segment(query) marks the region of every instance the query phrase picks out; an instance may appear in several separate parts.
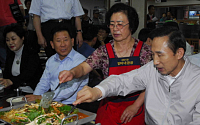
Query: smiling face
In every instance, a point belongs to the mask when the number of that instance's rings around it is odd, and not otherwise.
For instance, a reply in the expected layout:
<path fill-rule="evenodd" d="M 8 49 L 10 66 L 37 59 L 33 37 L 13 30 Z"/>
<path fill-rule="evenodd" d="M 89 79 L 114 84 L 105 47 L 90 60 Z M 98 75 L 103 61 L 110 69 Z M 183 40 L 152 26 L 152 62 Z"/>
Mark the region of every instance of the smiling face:
<path fill-rule="evenodd" d="M 58 54 L 60 59 L 63 60 L 70 52 L 71 51 L 74 44 L 74 39 L 70 37 L 67 31 L 59 31 L 61 32 L 56 32 L 53 37 L 53 41 L 50 41 L 52 48 L 55 49 L 55 50 Z"/>
<path fill-rule="evenodd" d="M 151 51 L 152 49 L 152 53 L 154 64 L 158 71 L 163 75 L 167 75 L 176 76 L 182 68 L 180 61 L 182 58 L 184 54 L 184 50 L 181 48 L 178 49 L 175 55 L 172 50 L 168 47 L 168 41 L 169 37 L 168 36 L 164 36 L 162 37 L 156 37 L 153 39 L 152 46 Z"/>
<path fill-rule="evenodd" d="M 11 51 L 17 51 L 22 47 L 23 43 L 24 37 L 22 39 L 14 32 L 8 32 L 6 35 L 6 43 L 8 47 Z"/>
<path fill-rule="evenodd" d="M 131 35 L 131 31 L 129 27 L 129 23 L 128 25 L 129 22 L 127 16 L 128 15 L 126 15 L 122 12 L 116 12 L 118 13 L 113 13 L 110 19 L 110 24 L 114 24 L 114 28 L 111 29 L 110 27 L 110 30 L 114 40 L 117 42 L 124 41 L 122 40 L 130 39 Z M 117 25 L 118 24 L 125 26 L 121 29 L 117 28 L 116 24 Z"/>

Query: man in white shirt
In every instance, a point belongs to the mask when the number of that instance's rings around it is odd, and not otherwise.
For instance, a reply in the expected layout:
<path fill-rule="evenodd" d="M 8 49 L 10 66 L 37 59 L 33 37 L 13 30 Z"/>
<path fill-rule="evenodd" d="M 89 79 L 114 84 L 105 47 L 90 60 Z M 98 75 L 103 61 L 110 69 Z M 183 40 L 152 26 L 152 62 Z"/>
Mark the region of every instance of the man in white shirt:
<path fill-rule="evenodd" d="M 29 13 L 29 14 L 33 15 L 33 22 L 37 35 L 38 39 L 38 43 L 41 47 L 45 48 L 45 51 L 47 55 L 47 57 L 49 57 L 54 54 L 55 54 L 55 52 L 52 48 L 50 44 L 50 40 L 49 36 L 51 35 L 50 33 L 53 28 L 57 26 L 61 23 L 68 25 L 73 25 L 74 21 L 73 23 L 72 17 L 75 17 L 75 23 L 77 35 L 76 37 L 76 41 L 75 43 L 79 44 L 81 46 L 83 41 L 82 34 L 81 23 L 80 16 L 84 14 L 84 12 L 81 5 L 79 0 L 32 0 L 31 7 Z"/>
<path fill-rule="evenodd" d="M 152 47 L 151 49 L 153 54 L 153 61 L 152 61 L 138 69 L 134 70 L 130 72 L 119 75 L 112 75 L 93 88 L 88 87 L 84 87 L 77 95 L 77 100 L 72 104 L 76 105 L 85 102 L 89 102 L 107 97 L 120 95 L 124 96 L 137 91 L 142 90 L 146 90 L 145 97 L 145 120 L 146 124 L 151 125 L 196 125 L 200 123 L 200 87 L 199 83 L 200 79 L 200 69 L 198 66 L 191 64 L 187 57 L 184 56 L 186 49 L 186 42 L 184 37 L 182 33 L 173 27 L 162 27 L 151 31 L 156 34 L 153 38 Z M 60 77 L 60 82 L 65 82 L 69 76 Z"/>

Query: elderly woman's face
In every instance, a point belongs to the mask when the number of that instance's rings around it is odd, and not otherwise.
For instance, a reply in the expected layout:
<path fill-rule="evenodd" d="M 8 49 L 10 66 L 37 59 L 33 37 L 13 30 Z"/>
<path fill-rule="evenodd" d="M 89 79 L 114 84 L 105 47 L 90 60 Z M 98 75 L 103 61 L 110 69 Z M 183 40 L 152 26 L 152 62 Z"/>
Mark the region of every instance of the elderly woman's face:
<path fill-rule="evenodd" d="M 131 30 L 129 28 L 129 22 L 127 16 L 128 15 L 126 15 L 122 12 L 116 12 L 118 13 L 113 13 L 110 20 L 110 30 L 113 37 L 116 42 L 125 40 L 129 37 L 131 37 Z"/>
<path fill-rule="evenodd" d="M 6 34 L 6 43 L 8 47 L 11 51 L 17 51 L 22 47 L 24 38 L 21 39 L 15 32 L 10 32 Z"/>

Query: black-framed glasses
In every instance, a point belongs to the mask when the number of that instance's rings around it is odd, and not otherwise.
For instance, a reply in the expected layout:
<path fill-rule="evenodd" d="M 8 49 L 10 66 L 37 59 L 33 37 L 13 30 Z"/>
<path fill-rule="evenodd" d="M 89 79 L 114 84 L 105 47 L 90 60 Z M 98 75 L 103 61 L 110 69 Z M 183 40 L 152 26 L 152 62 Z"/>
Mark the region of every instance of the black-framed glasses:
<path fill-rule="evenodd" d="M 115 24 L 117 25 L 113 24 L 109 24 L 108 27 L 108 28 L 113 29 L 115 27 L 118 29 L 122 29 L 124 27 L 130 23 L 128 23 L 124 25 L 122 24 Z"/>

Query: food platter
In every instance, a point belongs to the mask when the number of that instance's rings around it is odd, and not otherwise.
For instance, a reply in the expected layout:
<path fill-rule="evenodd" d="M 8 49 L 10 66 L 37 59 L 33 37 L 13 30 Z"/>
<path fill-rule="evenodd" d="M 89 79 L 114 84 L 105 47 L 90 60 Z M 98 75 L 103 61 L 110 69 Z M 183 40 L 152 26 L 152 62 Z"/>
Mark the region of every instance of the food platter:
<path fill-rule="evenodd" d="M 79 125 L 87 123 L 94 120 L 96 118 L 96 114 L 94 113 L 93 113 L 80 109 L 77 108 L 79 113 L 78 112 L 78 116 L 77 114 L 71 114 L 68 116 L 66 117 L 73 117 L 71 116 L 75 117 L 72 115 L 77 115 L 78 117 L 79 114 L 83 114 L 87 116 L 88 117 L 81 118 L 83 119 L 74 120 L 73 122 L 69 123 L 66 124 L 69 125 Z M 0 108 L 0 112 L 11 111 L 12 111 L 13 108 L 14 110 L 16 109 L 18 109 L 16 110 L 21 109 L 25 106 L 27 106 L 27 104 L 19 104 L 21 105 L 16 105 L 14 106 L 1 109 Z M 6 125 L 13 125 L 11 124 L 15 125 L 14 124 L 10 122 L 6 122 L 5 120 L 1 119 L 0 120 L 0 125 L 3 121 Z M 34 124 L 36 123 L 32 121 L 31 123 L 31 120 L 29 124 L 26 125 L 36 125 L 38 124 Z M 35 105 L 34 103 L 33 105 Z M 62 105 L 64 105 L 63 103 Z M 65 106 L 67 106 L 66 104 Z M 79 117 L 80 119 L 80 116 Z"/>

